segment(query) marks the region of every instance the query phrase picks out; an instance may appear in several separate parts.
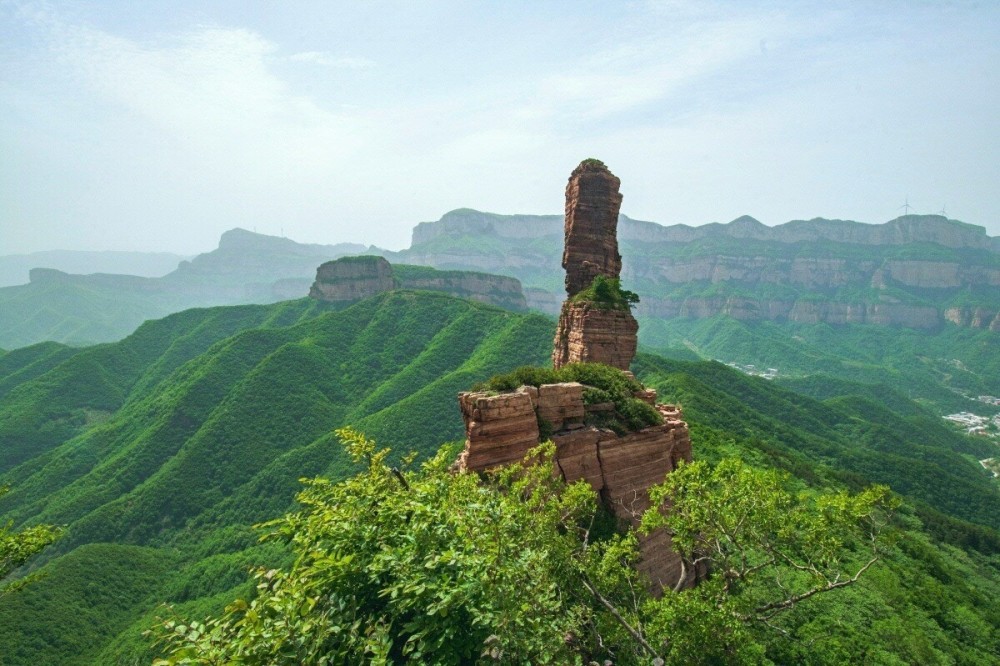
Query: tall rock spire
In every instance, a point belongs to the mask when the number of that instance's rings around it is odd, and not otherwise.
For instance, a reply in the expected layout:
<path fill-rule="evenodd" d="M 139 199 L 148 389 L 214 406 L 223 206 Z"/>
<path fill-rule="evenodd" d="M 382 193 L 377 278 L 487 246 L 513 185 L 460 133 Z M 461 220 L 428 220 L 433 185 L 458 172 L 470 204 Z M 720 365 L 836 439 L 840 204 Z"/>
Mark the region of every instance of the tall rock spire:
<path fill-rule="evenodd" d="M 565 282 L 567 294 L 570 298 L 590 286 L 598 274 L 618 279 L 621 269 L 621 257 L 618 251 L 617 234 L 617 224 L 622 198 L 619 192 L 620 181 L 600 160 L 588 159 L 580 163 L 572 173 L 566 188 L 565 219 L 565 241 L 562 265 L 566 272 Z"/>
<path fill-rule="evenodd" d="M 599 362 L 627 371 L 636 352 L 638 325 L 617 283 L 621 270 L 621 257 L 618 251 L 617 224 L 622 197 L 619 192 L 620 182 L 598 159 L 583 160 L 571 174 L 566 190 L 565 227 L 565 244 L 562 264 L 566 272 L 567 299 L 563 304 L 554 344 L 553 363 L 556 368 L 572 362 Z M 589 290 L 599 275 L 614 283 L 604 285 L 601 290 Z"/>

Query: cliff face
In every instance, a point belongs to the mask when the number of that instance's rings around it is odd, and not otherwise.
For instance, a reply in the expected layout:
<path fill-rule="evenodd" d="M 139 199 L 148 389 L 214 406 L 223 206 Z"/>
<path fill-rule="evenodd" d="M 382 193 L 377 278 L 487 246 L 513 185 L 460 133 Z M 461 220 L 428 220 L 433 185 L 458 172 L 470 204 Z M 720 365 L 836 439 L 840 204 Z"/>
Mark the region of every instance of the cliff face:
<path fill-rule="evenodd" d="M 726 282 L 761 283 L 823 289 L 836 288 L 857 284 L 878 287 L 894 286 L 937 289 L 952 289 L 970 285 L 1000 287 L 1000 269 L 986 264 L 970 265 L 952 261 L 885 259 L 880 260 L 818 257 L 791 257 L 751 255 L 714 254 L 662 261 L 636 260 L 627 263 L 623 272 L 627 279 L 660 281 L 669 284 L 680 284 L 696 281 L 704 281 L 714 284 Z"/>
<path fill-rule="evenodd" d="M 572 297 L 589 286 L 598 274 L 617 279 L 621 272 L 622 259 L 618 251 L 617 225 L 622 196 L 619 192 L 620 182 L 602 163 L 587 160 L 581 163 L 571 174 L 565 193 L 565 237 L 562 266 L 566 272 L 565 283 L 568 297 Z"/>
<path fill-rule="evenodd" d="M 418 290 L 441 291 L 457 297 L 488 303 L 516 311 L 526 311 L 528 306 L 519 281 L 511 277 L 464 271 L 434 271 L 437 275 L 419 274 L 411 275 L 404 271 L 397 270 L 396 275 L 401 288 Z"/>
<path fill-rule="evenodd" d="M 836 324 L 859 323 L 932 329 L 949 323 L 987 328 L 992 324 L 987 317 L 957 314 L 966 311 L 1000 311 L 1000 239 L 987 236 L 983 228 L 936 216 L 907 215 L 877 226 L 849 221 L 816 219 L 768 227 L 746 215 L 727 224 L 663 226 L 619 216 L 618 242 L 626 254 L 621 277 L 643 297 L 637 313 L 649 316 L 708 317 L 725 313 L 744 320 L 763 319 Z M 560 248 L 558 216 L 502 216 L 463 210 L 450 213 L 439 223 L 423 223 L 413 248 L 401 253 L 433 266 L 445 261 L 449 267 L 483 266 L 492 271 L 519 275 L 527 286 L 528 307 L 552 314 L 562 313 L 556 289 Z"/>
<path fill-rule="evenodd" d="M 688 243 L 709 238 L 725 238 L 755 240 L 788 244 L 825 241 L 868 246 L 895 246 L 923 243 L 956 249 L 978 249 L 1000 252 L 1000 237 L 989 237 L 983 227 L 936 215 L 920 215 L 913 214 L 899 217 L 881 224 L 870 224 L 847 220 L 819 218 L 796 220 L 769 227 L 750 216 L 742 216 L 728 223 L 711 223 L 695 226 L 680 224 L 665 226 L 654 222 L 637 220 L 624 215 L 619 216 L 619 238 L 623 241 L 639 241 L 645 243 Z M 564 218 L 557 215 L 503 215 L 467 209 L 458 209 L 445 214 L 439 221 L 418 223 L 412 234 L 412 250 L 439 238 L 488 235 L 510 239 L 535 239 L 559 235 Z"/>
<path fill-rule="evenodd" d="M 388 261 L 381 257 L 371 256 L 360 256 L 340 259 L 322 264 L 317 269 L 316 279 L 309 292 L 311 298 L 331 302 L 352 301 L 361 300 L 393 289 L 395 285 L 391 266 Z"/>
<path fill-rule="evenodd" d="M 563 306 L 557 330 L 553 355 L 553 364 L 557 368 L 573 362 L 597 362 L 626 370 L 631 364 L 637 349 L 638 323 L 628 310 L 601 309 L 589 303 L 574 303 L 568 300 Z"/>
<path fill-rule="evenodd" d="M 526 310 L 527 306 L 519 281 L 510 277 L 463 271 L 439 271 L 431 268 L 415 266 L 392 266 L 385 258 L 378 256 L 344 257 L 324 264 L 317 269 L 316 278 L 308 294 L 313 298 L 330 302 L 348 302 L 360 300 L 397 288 L 443 292 L 456 297 L 483 302 L 518 311 Z"/>
<path fill-rule="evenodd" d="M 643 512 L 650 507 L 648 488 L 659 483 L 682 461 L 691 461 L 691 444 L 688 428 L 679 409 L 669 405 L 657 405 L 665 423 L 623 435 L 583 424 L 588 412 L 604 409 L 604 405 L 584 405 L 582 385 L 575 382 L 534 387 L 524 386 L 512 393 L 493 395 L 485 393 L 461 393 L 459 403 L 466 430 L 466 445 L 456 464 L 459 470 L 477 472 L 522 461 L 530 449 L 540 442 L 539 420 L 544 420 L 554 429 L 551 440 L 556 446 L 555 459 L 556 472 L 568 482 L 584 480 L 599 494 L 603 503 L 625 524 L 636 526 Z M 654 590 L 694 585 L 697 572 L 684 572 L 680 557 L 670 549 L 670 537 L 661 530 L 639 539 L 641 557 L 638 567 L 652 583 Z M 644 397 L 655 403 L 655 392 L 645 391 Z"/>

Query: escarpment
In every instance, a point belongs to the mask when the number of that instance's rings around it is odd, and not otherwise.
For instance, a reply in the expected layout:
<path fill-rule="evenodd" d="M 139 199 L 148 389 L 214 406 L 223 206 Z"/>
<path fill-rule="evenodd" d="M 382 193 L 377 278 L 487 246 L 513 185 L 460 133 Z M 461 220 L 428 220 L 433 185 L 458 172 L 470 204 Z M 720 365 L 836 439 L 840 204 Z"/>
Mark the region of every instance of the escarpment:
<path fill-rule="evenodd" d="M 322 264 L 317 270 L 316 278 L 309 293 L 312 298 L 329 302 L 353 302 L 398 288 L 441 292 L 457 297 L 491 304 L 517 311 L 527 310 L 525 298 L 519 280 L 510 277 L 467 271 L 441 271 L 424 266 L 391 265 L 385 258 L 378 256 L 357 256 L 342 258 Z"/>
<path fill-rule="evenodd" d="M 934 215 L 907 215 L 882 224 L 822 219 L 794 221 L 771 227 L 746 215 L 726 224 L 663 226 L 618 215 L 617 245 L 626 254 L 620 275 L 640 293 L 645 305 L 636 310 L 637 315 L 700 318 L 727 315 L 746 321 L 762 320 L 833 324 L 855 323 L 932 330 L 948 324 L 988 329 L 992 322 L 971 314 L 976 310 L 1000 312 L 1000 238 L 988 236 L 984 228 Z M 413 247 L 401 253 L 401 260 L 456 269 L 474 267 L 521 278 L 530 308 L 558 316 L 562 299 L 554 290 L 560 262 L 572 248 L 561 243 L 558 216 L 497 215 L 460 209 L 446 215 L 438 222 L 421 224 L 414 232 Z M 589 250 L 598 256 L 580 264 L 592 272 L 609 252 L 602 241 Z M 597 208 L 587 208 L 579 218 L 593 229 Z M 594 272 L 580 274 L 572 283 L 584 283 Z M 591 205 L 595 199 L 576 196 L 577 203 Z M 601 184 L 608 191 L 615 181 L 609 179 Z M 615 209 L 602 204 L 605 216 Z M 582 178 L 574 186 L 587 186 Z"/>
<path fill-rule="evenodd" d="M 532 448 L 549 439 L 555 444 L 555 471 L 568 482 L 586 481 L 620 522 L 636 528 L 644 511 L 650 507 L 649 489 L 664 480 L 681 462 L 692 460 L 690 435 L 679 406 L 656 403 L 656 391 L 643 387 L 627 369 L 635 354 L 638 325 L 630 312 L 634 294 L 621 290 L 618 283 L 621 266 L 616 233 L 620 197 L 618 179 L 598 160 L 585 160 L 572 174 L 566 190 L 565 248 L 563 257 L 567 293 L 554 343 L 552 377 L 573 372 L 605 383 L 603 389 L 576 381 L 537 382 L 499 393 L 485 390 L 460 393 L 458 399 L 466 434 L 466 445 L 456 464 L 458 470 L 478 472 L 521 462 Z M 681 557 L 672 550 L 669 535 L 661 529 L 639 537 L 640 560 L 636 566 L 647 577 L 654 592 L 693 585 L 701 572 L 686 568 Z M 505 378 L 498 383 L 509 386 L 512 379 Z M 601 366 L 571 365 L 598 362 Z"/>

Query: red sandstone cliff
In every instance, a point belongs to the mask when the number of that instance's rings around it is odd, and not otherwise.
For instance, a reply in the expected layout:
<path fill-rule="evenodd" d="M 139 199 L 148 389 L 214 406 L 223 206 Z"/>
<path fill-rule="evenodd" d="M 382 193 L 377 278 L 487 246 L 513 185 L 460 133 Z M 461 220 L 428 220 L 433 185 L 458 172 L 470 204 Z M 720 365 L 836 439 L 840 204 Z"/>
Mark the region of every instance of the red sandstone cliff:
<path fill-rule="evenodd" d="M 617 225 L 622 196 L 619 192 L 620 180 L 610 172 L 604 164 L 596 160 L 583 160 L 571 174 L 566 190 L 565 218 L 564 227 L 565 241 L 562 265 L 566 272 L 565 283 L 568 297 L 572 297 L 589 286 L 597 275 L 619 278 L 622 262 L 617 243 Z"/>
<path fill-rule="evenodd" d="M 637 526 L 642 513 L 651 506 L 648 493 L 650 487 L 661 482 L 682 460 L 691 461 L 690 436 L 680 410 L 670 405 L 656 405 L 664 419 L 664 423 L 623 435 L 584 424 L 587 414 L 607 409 L 606 404 L 585 405 L 583 399 L 584 385 L 573 382 L 532 387 L 523 386 L 513 392 L 498 395 L 476 392 L 459 394 L 459 402 L 467 434 L 466 444 L 457 464 L 458 470 L 479 472 L 522 461 L 530 450 L 540 443 L 539 421 L 548 422 L 554 431 L 550 439 L 556 446 L 555 463 L 558 473 L 568 482 L 585 480 L 620 521 L 633 527 Z M 675 587 L 682 576 L 681 558 L 671 550 L 669 535 L 659 531 L 640 538 L 640 561 L 638 567 L 651 581 L 655 590 Z M 655 391 L 645 390 L 638 397 L 655 403 Z M 683 585 L 693 584 L 693 580 L 684 580 Z"/>
<path fill-rule="evenodd" d="M 543 438 L 541 423 L 551 432 L 557 471 L 568 483 L 584 479 L 619 520 L 635 528 L 643 512 L 651 506 L 648 489 L 664 480 L 680 461 L 691 461 L 691 441 L 679 409 L 669 405 L 656 405 L 656 391 L 641 388 L 634 397 L 656 407 L 664 422 L 620 435 L 591 423 L 604 423 L 599 413 L 615 409 L 614 403 L 584 404 L 584 384 L 570 382 L 521 387 L 512 392 L 498 395 L 482 392 L 460 393 L 459 403 L 466 430 L 466 445 L 456 465 L 459 470 L 477 472 L 520 462 Z M 599 275 L 617 281 L 622 267 L 617 242 L 617 221 L 621 198 L 618 179 L 598 160 L 585 160 L 572 172 L 566 191 L 565 246 L 563 257 L 568 299 L 564 302 L 554 342 L 553 363 L 556 369 L 573 362 L 599 362 L 627 372 L 636 351 L 638 324 L 632 316 L 627 298 L 616 287 L 584 293 Z M 671 548 L 670 536 L 662 529 L 639 538 L 640 560 L 637 568 L 647 576 L 654 591 L 694 584 L 697 572 L 684 572 L 681 559 Z"/>

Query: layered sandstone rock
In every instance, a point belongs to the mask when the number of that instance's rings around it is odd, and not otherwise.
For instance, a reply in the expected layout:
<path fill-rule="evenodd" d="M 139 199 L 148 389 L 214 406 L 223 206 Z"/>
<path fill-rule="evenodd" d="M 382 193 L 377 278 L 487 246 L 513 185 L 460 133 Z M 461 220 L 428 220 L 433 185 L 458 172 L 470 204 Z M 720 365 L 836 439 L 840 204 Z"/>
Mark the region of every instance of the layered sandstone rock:
<path fill-rule="evenodd" d="M 617 234 L 617 225 L 622 196 L 619 192 L 620 180 L 609 171 L 605 165 L 597 160 L 583 160 L 572 173 L 566 188 L 565 223 L 565 241 L 562 264 L 566 272 L 565 283 L 568 297 L 572 297 L 589 286 L 598 274 L 617 279 L 621 271 L 621 257 L 618 251 Z"/>
<path fill-rule="evenodd" d="M 620 181 L 598 160 L 584 160 L 572 173 L 566 189 L 565 242 L 562 265 L 566 271 L 565 283 L 568 297 L 563 304 L 554 342 L 553 365 L 557 368 L 572 362 L 596 362 L 627 370 L 636 352 L 638 325 L 627 306 L 580 300 L 580 292 L 588 288 L 599 275 L 615 280 L 619 278 L 622 264 L 617 242 L 617 223 L 622 197 L 619 191 Z"/>
<path fill-rule="evenodd" d="M 995 332 L 1000 330 L 1000 313 L 993 309 L 981 308 L 959 307 L 954 307 L 946 310 L 944 316 L 947 321 L 962 327 L 968 327 L 982 329 L 988 329 Z"/>
<path fill-rule="evenodd" d="M 554 429 L 550 439 L 556 447 L 555 464 L 558 472 L 567 482 L 586 481 L 618 519 L 631 526 L 637 526 L 643 512 L 650 507 L 649 488 L 661 482 L 682 460 L 691 461 L 691 443 L 687 426 L 679 409 L 669 405 L 657 405 L 665 423 L 623 435 L 584 424 L 585 414 L 615 408 L 610 404 L 584 405 L 583 386 L 577 382 L 520 388 L 509 394 L 463 393 L 458 397 L 467 433 L 465 448 L 457 463 L 458 470 L 483 471 L 522 461 L 529 450 L 538 444 L 541 436 L 537 423 L 544 422 Z M 638 567 L 650 580 L 655 590 L 693 584 L 696 572 L 682 572 L 681 558 L 671 550 L 669 535 L 660 531 L 640 538 L 640 561 Z M 655 391 L 646 389 L 636 397 L 655 403 Z"/>
<path fill-rule="evenodd" d="M 539 431 L 535 405 L 538 390 L 531 387 L 523 387 L 516 392 L 492 396 L 483 392 L 462 393 L 459 397 L 459 403 L 466 429 L 466 446 L 458 461 L 459 469 L 483 470 L 521 461 L 530 449 L 539 443 Z"/>
<path fill-rule="evenodd" d="M 569 382 L 555 384 L 543 385 L 537 389 L 537 415 L 539 420 L 548 424 L 553 431 L 582 425 L 585 414 L 583 399 L 583 385 L 576 382 Z"/>
<path fill-rule="evenodd" d="M 664 423 L 622 434 L 592 424 L 608 423 L 617 406 L 612 402 L 584 404 L 585 385 L 572 382 L 522 387 L 511 393 L 496 395 L 480 392 L 458 395 L 467 436 L 464 450 L 455 466 L 462 471 L 482 471 L 522 461 L 530 450 L 543 439 L 551 439 L 555 446 L 554 465 L 566 482 L 585 480 L 620 521 L 635 528 L 650 505 L 649 488 L 662 482 L 681 460 L 691 461 L 691 440 L 679 409 L 669 405 L 656 405 L 656 390 L 642 388 L 633 397 L 657 408 Z M 636 378 L 627 370 L 636 352 L 638 324 L 632 316 L 628 297 L 607 283 L 581 294 L 601 275 L 617 281 L 622 266 L 617 246 L 616 227 L 621 198 L 618 179 L 598 160 L 584 160 L 571 175 L 566 191 L 565 248 L 563 259 L 568 299 L 564 302 L 554 343 L 553 362 L 556 369 L 573 362 L 596 362 L 619 368 L 632 381 Z M 640 559 L 637 568 L 647 576 L 653 591 L 693 585 L 702 572 L 685 570 L 680 557 L 672 549 L 669 535 L 663 529 L 639 537 Z"/>
<path fill-rule="evenodd" d="M 553 364 L 556 369 L 569 363 L 580 362 L 602 363 L 624 370 L 628 369 L 637 349 L 638 324 L 629 310 L 602 309 L 591 303 L 566 301 L 563 306 L 557 328 L 553 353 Z"/>

